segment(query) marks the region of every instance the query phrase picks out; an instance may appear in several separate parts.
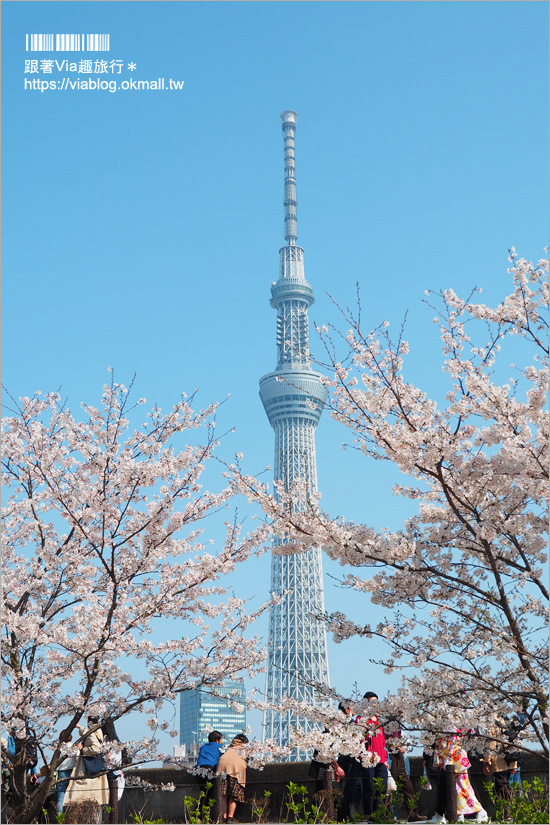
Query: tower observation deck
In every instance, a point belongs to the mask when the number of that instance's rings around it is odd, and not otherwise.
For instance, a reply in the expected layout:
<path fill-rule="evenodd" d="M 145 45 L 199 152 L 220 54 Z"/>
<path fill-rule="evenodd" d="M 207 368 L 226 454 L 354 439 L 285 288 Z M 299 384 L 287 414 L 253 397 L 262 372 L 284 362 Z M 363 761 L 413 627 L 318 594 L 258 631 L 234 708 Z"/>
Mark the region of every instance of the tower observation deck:
<path fill-rule="evenodd" d="M 312 369 L 309 351 L 308 310 L 314 301 L 313 291 L 304 274 L 304 251 L 297 244 L 297 206 L 295 168 L 295 136 L 297 113 L 285 110 L 281 115 L 284 140 L 285 177 L 284 181 L 285 235 L 286 245 L 280 249 L 279 280 L 271 287 L 271 305 L 277 312 L 277 362 L 275 370 L 260 378 L 260 396 L 275 436 L 274 478 L 289 488 L 297 480 L 304 482 L 309 493 L 317 491 L 315 432 L 327 394 L 319 373 Z M 272 555 L 271 592 L 277 595 L 289 591 L 270 611 L 266 697 L 278 701 L 286 696 L 315 705 L 320 703 L 314 684 L 329 685 L 329 677 L 325 627 L 314 617 L 324 611 L 321 549 L 312 549 L 291 555 Z M 288 742 L 293 728 L 312 729 L 313 723 L 290 712 L 283 714 L 268 710 L 264 719 L 264 737 L 283 745 Z M 295 750 L 291 759 L 307 758 L 306 753 Z"/>

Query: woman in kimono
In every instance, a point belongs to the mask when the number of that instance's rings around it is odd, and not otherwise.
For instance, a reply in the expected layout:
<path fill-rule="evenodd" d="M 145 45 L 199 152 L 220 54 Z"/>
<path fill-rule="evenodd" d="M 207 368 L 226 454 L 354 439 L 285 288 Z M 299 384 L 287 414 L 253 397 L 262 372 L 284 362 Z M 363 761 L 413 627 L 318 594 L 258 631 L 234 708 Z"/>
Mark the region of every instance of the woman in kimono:
<path fill-rule="evenodd" d="M 471 766 L 466 751 L 462 746 L 459 729 L 456 734 L 451 735 L 437 739 L 434 745 L 433 767 L 439 767 L 443 773 L 448 766 L 453 766 L 455 774 L 457 805 L 457 822 L 464 823 L 466 815 L 477 814 L 475 821 L 481 823 L 488 821 L 488 815 L 476 797 L 468 775 L 468 768 Z M 446 822 L 444 814 L 446 805 L 445 794 L 438 793 L 438 799 L 437 812 L 431 822 L 440 823 Z M 445 776 L 441 775 L 439 786 L 441 790 L 447 789 Z"/>

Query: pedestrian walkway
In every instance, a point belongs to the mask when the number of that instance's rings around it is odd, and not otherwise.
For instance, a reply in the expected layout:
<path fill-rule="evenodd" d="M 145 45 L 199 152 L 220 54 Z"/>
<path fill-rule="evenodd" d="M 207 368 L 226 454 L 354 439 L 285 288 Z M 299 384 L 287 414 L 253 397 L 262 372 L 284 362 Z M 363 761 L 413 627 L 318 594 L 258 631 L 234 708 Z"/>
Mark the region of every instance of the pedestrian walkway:
<path fill-rule="evenodd" d="M 410 820 L 399 818 L 400 819 L 395 818 L 393 821 L 393 825 L 429 825 L 435 820 L 427 818 L 429 819 Z M 370 820 L 364 819 L 355 820 L 349 825 L 366 825 Z M 259 824 L 242 820 L 234 820 L 234 822 L 238 822 L 238 825 L 257 825 Z M 466 820 L 466 823 L 470 822 L 472 825 L 476 825 L 476 819 Z M 286 823 L 273 823 L 269 822 L 265 825 L 286 825 Z M 441 821 L 441 825 L 446 825 L 447 821 L 444 817 Z M 491 820 L 490 818 L 485 821 L 484 825 L 490 825 Z M 328 821 L 327 825 L 336 825 L 335 821 Z M 458 820 L 459 822 L 464 820 Z"/>

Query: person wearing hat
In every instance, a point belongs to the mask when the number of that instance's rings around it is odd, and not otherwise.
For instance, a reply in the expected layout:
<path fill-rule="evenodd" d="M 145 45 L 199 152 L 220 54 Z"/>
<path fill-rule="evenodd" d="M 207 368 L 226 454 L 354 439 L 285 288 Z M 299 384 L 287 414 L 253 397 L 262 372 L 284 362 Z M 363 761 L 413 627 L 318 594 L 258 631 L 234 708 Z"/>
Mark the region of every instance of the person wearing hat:
<path fill-rule="evenodd" d="M 246 782 L 246 771 L 247 763 L 241 753 L 242 745 L 248 743 L 248 738 L 243 734 L 238 734 L 232 741 L 228 749 L 221 756 L 217 765 L 216 774 L 222 777 L 221 786 L 222 806 L 221 814 L 223 822 L 234 823 L 239 822 L 234 817 L 236 810 L 237 803 L 245 801 L 244 793 Z"/>

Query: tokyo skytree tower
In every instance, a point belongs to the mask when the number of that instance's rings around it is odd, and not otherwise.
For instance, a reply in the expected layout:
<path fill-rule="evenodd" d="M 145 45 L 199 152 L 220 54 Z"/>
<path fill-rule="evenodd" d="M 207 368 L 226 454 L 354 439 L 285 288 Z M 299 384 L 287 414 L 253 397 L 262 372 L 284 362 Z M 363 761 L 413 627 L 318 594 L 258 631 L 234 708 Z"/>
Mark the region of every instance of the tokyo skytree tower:
<path fill-rule="evenodd" d="M 285 110 L 281 115 L 284 138 L 285 179 L 284 183 L 285 233 L 286 246 L 280 249 L 279 280 L 271 286 L 271 306 L 277 310 L 277 363 L 276 370 L 260 378 L 260 396 L 275 436 L 274 478 L 289 487 L 297 480 L 304 481 L 309 492 L 317 491 L 315 432 L 327 393 L 320 376 L 311 366 L 309 350 L 308 309 L 314 302 L 313 291 L 304 274 L 304 251 L 297 243 L 295 156 L 294 148 L 297 113 Z M 329 684 L 325 626 L 313 617 L 324 611 L 321 549 L 313 548 L 291 555 L 272 555 L 271 591 L 274 595 L 290 591 L 270 612 L 266 697 L 278 701 L 286 695 L 319 706 L 320 700 L 311 683 Z M 289 712 L 282 714 L 268 710 L 264 720 L 264 737 L 284 746 L 294 728 L 311 729 L 314 724 Z M 295 751 L 291 759 L 307 758 L 307 753 Z"/>

